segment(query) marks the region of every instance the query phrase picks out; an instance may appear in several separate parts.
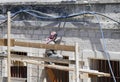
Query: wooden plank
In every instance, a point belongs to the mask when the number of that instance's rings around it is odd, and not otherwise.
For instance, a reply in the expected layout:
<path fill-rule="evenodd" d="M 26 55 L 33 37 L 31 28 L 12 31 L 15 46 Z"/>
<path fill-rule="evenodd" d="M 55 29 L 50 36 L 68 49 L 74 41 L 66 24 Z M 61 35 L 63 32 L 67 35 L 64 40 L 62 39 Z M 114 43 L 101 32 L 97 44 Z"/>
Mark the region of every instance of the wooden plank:
<path fill-rule="evenodd" d="M 80 78 L 83 79 L 89 78 L 100 77 L 105 77 L 102 75 L 95 75 L 86 73 L 82 73 L 81 75 L 80 73 Z"/>
<path fill-rule="evenodd" d="M 80 72 L 87 73 L 90 75 L 96 75 L 100 77 L 104 77 L 102 76 L 106 77 L 110 77 L 110 74 L 108 73 L 100 72 L 95 70 L 85 69 L 79 69 Z"/>
<path fill-rule="evenodd" d="M 37 61 L 28 60 L 30 61 L 26 60 L 22 60 L 21 62 L 24 62 L 32 64 L 39 65 L 44 67 L 56 69 L 60 70 L 69 71 L 73 71 L 74 69 L 75 68 L 70 68 L 66 66 L 54 65 L 48 64 L 44 64 Z"/>
<path fill-rule="evenodd" d="M 82 73 L 81 75 L 80 73 L 80 78 L 83 79 L 89 78 L 89 74 L 87 73 Z"/>
<path fill-rule="evenodd" d="M 39 43 L 27 42 L 15 41 L 15 46 L 28 47 L 38 48 L 51 49 L 57 50 L 70 51 L 75 51 L 75 46 L 62 45 L 56 44 L 47 44 Z"/>
<path fill-rule="evenodd" d="M 79 72 L 91 74 L 89 75 L 95 75 L 100 77 L 105 76 L 106 77 L 110 77 L 110 74 L 108 73 L 99 72 L 95 70 L 81 69 L 79 69 Z M 66 66 L 52 65 L 46 65 L 46 67 L 57 69 L 61 70 L 70 71 L 75 71 L 74 68 L 71 68 Z"/>
<path fill-rule="evenodd" d="M 7 46 L 8 44 L 7 49 L 7 54 L 8 52 L 7 57 L 7 71 L 8 77 L 7 82 L 11 82 L 11 62 L 10 49 L 10 45 L 11 47 L 10 42 L 11 40 L 10 39 L 11 25 L 11 14 L 8 10 L 7 15 L 8 13 L 8 18 L 7 25 L 8 23 L 7 27 L 8 25 L 7 34 Z"/>
<path fill-rule="evenodd" d="M 41 43 L 27 42 L 16 41 L 13 39 L 11 39 L 11 44 L 10 42 L 11 46 L 15 46 L 28 47 L 37 48 L 50 49 L 58 50 L 69 51 L 73 51 L 74 53 L 75 49 L 75 46 L 62 45 L 56 44 L 47 44 Z M 8 44 L 7 43 L 7 39 L 0 39 L 0 46 L 7 46 Z"/>
<path fill-rule="evenodd" d="M 28 60 L 30 61 L 26 60 L 21 60 L 21 62 L 26 62 L 32 64 L 38 65 L 46 67 L 60 70 L 69 71 L 75 71 L 75 68 L 71 68 L 66 66 L 55 65 L 45 64 L 41 63 L 38 61 Z M 79 69 L 79 72 L 84 73 L 88 73 L 88 74 L 97 76 L 102 77 L 110 77 L 110 74 L 109 73 L 105 73 L 94 70 L 86 69 Z"/>
<path fill-rule="evenodd" d="M 41 64 L 40 62 L 36 62 L 32 61 L 33 62 L 29 61 L 22 61 L 25 62 L 32 64 L 39 65 L 46 67 L 60 70 L 69 71 L 75 71 L 75 68 L 71 68 L 66 66 L 55 65 L 45 64 Z M 84 73 L 88 73 L 88 74 L 100 77 L 110 77 L 110 74 L 109 73 L 105 73 L 94 70 L 86 69 L 79 69 L 79 72 Z"/>
<path fill-rule="evenodd" d="M 32 60 L 39 61 L 52 62 L 57 63 L 70 64 L 75 64 L 75 60 L 59 59 L 54 59 L 53 61 L 53 58 L 46 57 L 42 57 L 28 56 L 15 54 L 11 54 L 12 60 L 20 61 L 25 60 Z M 84 63 L 84 61 L 79 60 L 79 63 L 83 65 Z M 1 54 L 0 57 L 4 57 L 3 58 L 5 57 L 6 59 L 6 55 Z M 23 52 L 18 52 L 21 53 Z M 25 53 L 24 51 L 23 53 Z"/>
<path fill-rule="evenodd" d="M 7 38 L 6 40 L 4 39 L 0 39 L 0 46 L 4 46 L 7 45 Z"/>
<path fill-rule="evenodd" d="M 7 46 L 8 44 L 7 39 L 0 39 L 0 46 Z M 10 46 L 14 46 L 14 44 L 15 40 L 13 39 L 11 39 L 10 42 Z"/>
<path fill-rule="evenodd" d="M 45 58 L 41 57 L 30 56 L 18 55 L 11 54 L 12 60 L 19 60 L 17 61 L 30 60 L 40 61 L 51 62 L 58 63 L 69 64 L 73 62 L 73 60 L 62 59 L 58 59 L 46 57 Z M 81 62 L 82 62 L 82 61 L 81 60 Z"/>
<path fill-rule="evenodd" d="M 55 59 L 53 60 L 53 58 L 42 58 L 42 57 L 33 57 L 33 56 L 11 55 L 11 60 L 23 61 L 22 62 L 29 62 L 30 63 L 41 65 L 41 63 L 39 63 L 39 61 L 56 62 L 56 63 L 66 63 L 67 64 L 71 62 L 70 60 L 66 60 L 66 59 Z M 84 73 L 88 73 L 93 75 L 99 75 L 100 76 L 101 75 L 101 76 L 110 76 L 110 74 L 107 73 L 99 72 L 94 70 L 89 70 L 89 69 L 79 69 L 79 72 L 84 72 Z M 70 68 L 65 66 L 64 67 L 62 67 L 58 65 L 57 66 L 55 65 L 53 66 L 53 65 L 44 65 L 45 67 L 49 67 L 49 68 L 55 68 L 60 70 L 73 71 L 75 70 L 75 68 Z M 56 66 L 56 67 L 55 66 Z"/>
<path fill-rule="evenodd" d="M 75 48 L 75 61 L 76 59 L 75 64 L 75 77 L 76 75 L 75 81 L 78 82 L 79 82 L 79 60 L 78 47 L 78 43 L 76 43 Z"/>

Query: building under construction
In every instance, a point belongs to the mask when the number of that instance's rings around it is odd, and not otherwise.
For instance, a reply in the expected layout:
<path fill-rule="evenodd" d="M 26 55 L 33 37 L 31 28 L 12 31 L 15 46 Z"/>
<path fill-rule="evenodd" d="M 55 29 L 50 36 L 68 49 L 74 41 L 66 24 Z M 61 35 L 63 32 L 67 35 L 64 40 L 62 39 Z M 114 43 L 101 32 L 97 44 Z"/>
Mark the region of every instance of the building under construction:
<path fill-rule="evenodd" d="M 120 82 L 120 0 L 16 0 L 8 0 L 10 1 L 4 0 L 0 2 L 0 82 Z M 49 35 L 51 31 L 56 31 L 61 39 L 60 44 L 46 44 L 45 41 Z M 46 57 L 45 53 L 46 49 L 52 49 L 56 51 L 63 56 L 63 59 L 57 59 Z M 52 62 L 55 64 L 48 64 L 48 62 Z"/>

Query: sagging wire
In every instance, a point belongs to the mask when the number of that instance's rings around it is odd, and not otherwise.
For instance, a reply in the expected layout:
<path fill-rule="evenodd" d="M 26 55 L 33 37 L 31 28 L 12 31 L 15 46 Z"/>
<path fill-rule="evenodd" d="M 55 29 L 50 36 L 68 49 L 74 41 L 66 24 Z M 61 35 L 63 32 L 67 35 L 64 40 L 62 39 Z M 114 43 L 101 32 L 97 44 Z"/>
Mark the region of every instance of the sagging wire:
<path fill-rule="evenodd" d="M 112 18 L 109 17 L 100 13 L 96 12 L 94 12 L 98 15 L 103 16 L 119 24 L 120 24 L 120 22 L 117 21 Z"/>
<path fill-rule="evenodd" d="M 110 70 L 113 78 L 114 82 L 116 82 L 115 76 L 113 72 L 112 66 L 111 65 L 109 56 L 107 48 L 105 39 L 104 35 L 101 24 L 100 23 L 98 16 L 95 15 L 96 18 L 99 24 L 99 26 L 102 38 L 102 41 L 104 45 L 103 46 L 104 51 L 106 59 L 107 59 Z"/>
<path fill-rule="evenodd" d="M 120 24 L 119 22 L 109 17 L 108 17 L 104 15 L 96 12 L 92 14 L 94 15 L 98 23 L 99 23 L 99 28 L 101 33 L 102 41 L 103 42 L 103 50 L 104 50 L 104 54 L 106 58 L 110 69 L 110 72 L 111 72 L 114 82 L 116 82 L 116 79 L 112 69 L 113 70 L 110 62 L 109 54 L 108 54 L 107 45 L 106 45 L 105 37 L 104 37 L 104 33 L 103 33 L 102 26 L 99 20 L 100 20 L 99 17 L 97 15 L 100 15 L 105 17 L 108 18 L 113 21 L 117 22 L 118 24 Z M 93 8 L 92 8 L 90 3 L 89 0 L 88 0 L 88 3 L 93 12 Z M 96 14 L 98 14 L 96 15 Z M 95 14 L 96 13 L 96 14 Z"/>
<path fill-rule="evenodd" d="M 109 17 L 97 12 L 88 12 L 86 11 L 78 13 L 72 14 L 65 16 L 55 16 L 43 13 L 39 11 L 33 10 L 21 10 L 19 11 L 15 12 L 17 13 L 12 14 L 11 19 L 12 19 L 18 14 L 22 13 L 26 13 L 40 19 L 52 20 L 57 19 L 63 19 L 70 18 L 82 15 L 87 14 L 93 14 L 93 13 L 98 15 L 103 16 L 119 24 L 120 24 L 120 22 L 117 21 Z M 6 23 L 7 21 L 7 19 L 6 19 L 1 23 L 0 24 L 0 25 Z M 45 16 L 40 16 L 40 15 L 44 15 Z M 39 16 L 37 15 L 40 14 Z M 36 13 L 36 14 L 35 15 L 35 13 Z"/>
<path fill-rule="evenodd" d="M 13 18 L 15 17 L 23 11 L 21 10 L 17 12 L 13 14 L 12 13 L 11 19 L 15 19 Z M 7 17 L 5 17 L 3 22 L 0 23 L 0 25 L 1 25 L 7 22 Z"/>
<path fill-rule="evenodd" d="M 56 17 L 54 16 L 49 14 L 43 13 L 39 11 L 33 10 L 25 10 L 28 12 L 32 12 L 45 16 L 54 18 L 52 17 Z"/>
<path fill-rule="evenodd" d="M 62 19 L 69 18 L 82 15 L 87 14 L 91 14 L 95 16 L 99 24 L 100 31 L 101 33 L 104 46 L 104 50 L 106 57 L 107 58 L 111 73 L 114 80 L 114 82 L 116 82 L 116 80 L 113 72 L 112 69 L 109 57 L 108 58 L 109 53 L 108 55 L 107 50 L 106 44 L 104 39 L 104 35 L 101 24 L 100 23 L 99 19 L 96 15 L 104 16 L 105 17 L 119 24 L 120 24 L 120 22 L 117 21 L 109 17 L 97 12 L 88 12 L 84 11 L 86 12 L 72 14 L 65 16 L 55 16 L 43 13 L 38 11 L 32 10 L 21 10 L 13 14 L 12 15 L 11 17 L 12 19 L 16 17 L 16 15 L 17 15 L 21 13 L 26 13 L 35 17 L 42 19 Z M 6 19 L 1 23 L 0 24 L 0 25 L 5 23 L 6 21 L 7 23 L 7 19 Z M 38 16 L 37 14 L 44 15 L 42 16 Z M 90 6 L 90 3 L 89 4 Z"/>

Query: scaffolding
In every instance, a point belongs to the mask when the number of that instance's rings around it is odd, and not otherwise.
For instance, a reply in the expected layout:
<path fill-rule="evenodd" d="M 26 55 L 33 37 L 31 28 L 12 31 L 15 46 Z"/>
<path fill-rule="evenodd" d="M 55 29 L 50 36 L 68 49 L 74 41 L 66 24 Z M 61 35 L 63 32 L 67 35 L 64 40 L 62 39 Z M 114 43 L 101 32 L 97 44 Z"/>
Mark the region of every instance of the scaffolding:
<path fill-rule="evenodd" d="M 84 69 L 79 67 L 79 62 L 82 62 L 83 64 L 83 61 L 79 61 L 79 49 L 78 51 L 79 47 L 77 42 L 74 46 L 68 45 L 52 44 L 37 43 L 35 42 L 30 42 L 20 41 L 13 39 L 10 38 L 10 33 L 11 27 L 10 20 L 11 22 L 10 17 L 10 12 L 8 12 L 8 37 L 7 39 L 3 38 L 3 40 L 1 37 L 0 42 L 0 46 L 7 46 L 7 57 L 8 61 L 7 65 L 8 69 L 8 82 L 11 82 L 11 71 L 10 73 L 11 69 L 10 70 L 11 66 L 11 61 L 19 61 L 28 63 L 38 65 L 49 68 L 47 70 L 48 75 L 51 80 L 51 82 L 58 82 L 55 80 L 55 76 L 52 70 L 51 70 L 52 68 L 66 71 L 74 71 L 75 76 L 74 79 L 75 77 L 75 82 L 79 82 L 79 79 L 81 79 L 85 77 L 85 78 L 87 77 L 88 78 L 92 76 L 93 78 L 93 76 L 104 77 L 109 77 L 110 75 L 109 73 L 105 73 L 97 71 L 98 70 Z M 55 59 L 53 60 L 52 58 L 44 57 L 26 56 L 22 55 L 11 54 L 10 51 L 11 53 L 10 47 L 15 47 L 13 46 L 26 47 L 30 48 L 45 49 L 51 49 L 56 50 L 67 51 L 74 52 L 75 60 L 76 61 L 65 59 Z M 52 65 L 44 63 L 39 62 L 39 61 L 48 62 L 60 63 L 65 64 L 70 64 L 71 62 L 75 62 L 75 67 L 71 67 L 59 65 Z"/>

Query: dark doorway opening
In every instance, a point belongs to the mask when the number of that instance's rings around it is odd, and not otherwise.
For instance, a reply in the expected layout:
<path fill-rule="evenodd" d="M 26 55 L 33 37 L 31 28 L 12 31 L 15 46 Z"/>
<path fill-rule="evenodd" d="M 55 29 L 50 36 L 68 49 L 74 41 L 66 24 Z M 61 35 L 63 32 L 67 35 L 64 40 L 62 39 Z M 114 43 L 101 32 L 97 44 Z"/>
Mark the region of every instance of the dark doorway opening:
<path fill-rule="evenodd" d="M 94 69 L 102 72 L 109 73 L 110 73 L 110 69 L 108 63 L 108 61 L 106 60 L 95 59 L 91 59 L 90 61 L 91 69 Z M 120 82 L 120 61 L 110 61 L 112 69 L 116 79 L 116 82 Z M 113 78 L 112 75 L 109 77 L 98 77 L 92 78 L 92 82 L 113 82 Z"/>
<path fill-rule="evenodd" d="M 27 67 L 23 62 L 17 61 L 12 61 L 11 64 L 12 62 L 11 71 L 11 77 L 22 78 L 27 78 Z M 28 56 L 27 55 L 27 53 L 26 52 L 12 51 L 11 50 L 11 54 L 20 55 Z"/>

